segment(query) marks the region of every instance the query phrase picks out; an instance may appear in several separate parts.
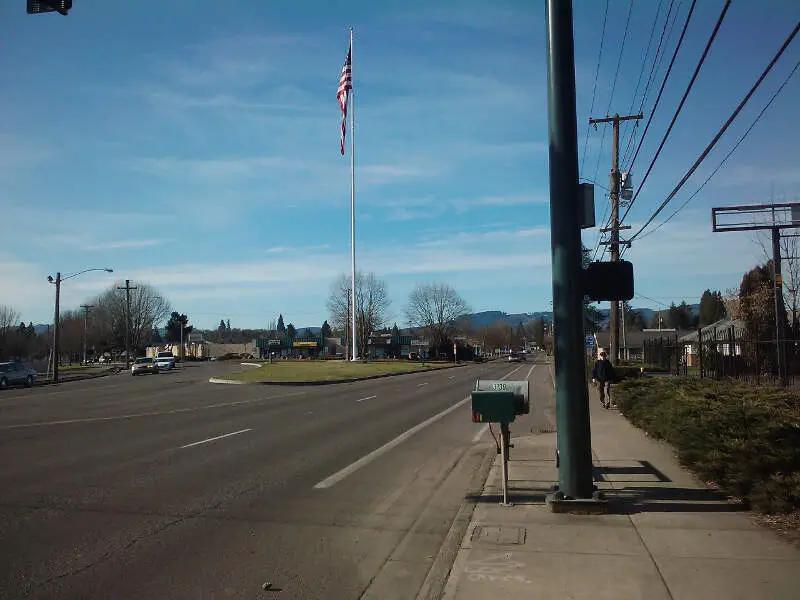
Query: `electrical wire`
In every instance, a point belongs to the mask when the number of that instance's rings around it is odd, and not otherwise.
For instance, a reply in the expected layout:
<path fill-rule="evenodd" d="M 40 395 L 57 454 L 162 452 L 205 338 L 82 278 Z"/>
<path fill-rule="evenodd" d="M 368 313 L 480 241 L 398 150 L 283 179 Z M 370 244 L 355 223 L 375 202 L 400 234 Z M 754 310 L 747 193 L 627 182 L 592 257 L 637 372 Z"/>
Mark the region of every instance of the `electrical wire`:
<path fill-rule="evenodd" d="M 645 183 L 655 164 L 669 136 L 702 67 L 724 19 L 732 0 L 726 0 L 721 12 L 707 42 L 679 104 L 675 111 L 668 127 L 664 134 L 660 143 L 637 189 L 636 193 L 628 205 L 620 221 L 622 223 L 632 207 L 642 190 Z"/>
<path fill-rule="evenodd" d="M 646 51 L 643 57 L 639 73 L 630 106 L 627 114 L 633 114 L 633 110 L 642 80 L 649 55 L 656 27 L 663 3 L 663 0 L 659 0 L 651 28 Z M 631 134 L 628 140 L 628 147 L 630 146 L 635 128 L 638 121 L 635 121 Z M 674 0 L 671 0 L 670 9 L 671 10 Z M 623 156 L 627 154 L 628 149 L 627 146 Z M 667 14 L 667 22 L 669 19 L 669 14 Z M 654 65 L 656 56 L 654 59 Z M 666 21 L 665 22 L 666 29 Z"/>
<path fill-rule="evenodd" d="M 657 97 L 646 124 L 638 145 L 628 168 L 629 173 L 631 171 L 646 136 L 668 80 L 678 53 L 684 39 L 687 28 L 692 17 L 697 0 L 692 0 L 681 34 L 677 43 L 668 67 L 661 84 Z"/>
<path fill-rule="evenodd" d="M 602 27 L 600 44 L 597 61 L 590 110 L 590 116 L 593 112 L 596 96 L 598 78 L 604 43 L 606 25 L 609 5 L 609 0 L 606 0 Z M 588 139 L 591 125 L 587 123 L 586 133 L 582 155 L 580 169 L 582 172 L 586 156 L 588 144 Z"/>
<path fill-rule="evenodd" d="M 613 100 L 616 86 L 621 65 L 621 62 L 625 46 L 628 35 L 633 5 L 633 0 L 629 0 L 629 8 L 620 49 L 618 56 L 618 60 L 612 85 L 608 106 L 606 111 L 606 115 L 610 114 L 611 107 Z M 593 177 L 596 181 L 599 168 L 600 160 L 602 156 L 602 152 L 604 147 L 605 133 L 605 128 L 603 128 L 603 133 L 601 137 L 601 143 Z"/>
<path fill-rule="evenodd" d="M 652 79 L 656 70 L 656 65 L 660 63 L 660 58 L 663 59 L 662 47 L 670 20 L 675 0 L 671 0 L 662 29 L 659 40 L 645 87 L 642 96 L 639 111 L 641 114 L 651 85 Z M 640 122 L 636 120 L 624 151 L 622 164 L 626 164 L 633 144 L 635 141 L 635 135 Z M 636 94 L 634 94 L 634 99 L 629 110 L 628 114 L 632 114 L 633 108 L 635 102 Z M 675 18 L 672 22 L 673 27 L 679 10 L 675 10 Z M 657 11 L 656 18 L 654 25 L 657 23 L 657 19 L 659 12 Z M 644 67 L 646 60 L 647 53 L 643 62 Z M 678 2 L 678 9 L 682 3 Z M 672 30 L 670 26 L 670 35 Z"/>
<path fill-rule="evenodd" d="M 773 67 L 788 46 L 792 41 L 800 28 L 800 23 L 799 21 L 770 62 L 737 107 L 733 112 L 689 170 L 661 204 L 658 209 L 654 212 L 640 229 L 631 237 L 629 241 L 634 239 L 649 225 L 680 189 L 713 148 L 724 133 L 760 85 L 763 80 Z"/>
<path fill-rule="evenodd" d="M 645 238 L 657 231 L 683 210 L 694 197 L 698 194 L 723 166 L 727 161 L 735 152 L 739 146 L 745 139 L 787 84 L 800 66 L 799 60 L 789 74 L 760 112 L 751 124 L 723 159 L 693 194 L 688 197 L 673 213 L 656 227 L 643 235 L 639 236 L 639 240 Z"/>

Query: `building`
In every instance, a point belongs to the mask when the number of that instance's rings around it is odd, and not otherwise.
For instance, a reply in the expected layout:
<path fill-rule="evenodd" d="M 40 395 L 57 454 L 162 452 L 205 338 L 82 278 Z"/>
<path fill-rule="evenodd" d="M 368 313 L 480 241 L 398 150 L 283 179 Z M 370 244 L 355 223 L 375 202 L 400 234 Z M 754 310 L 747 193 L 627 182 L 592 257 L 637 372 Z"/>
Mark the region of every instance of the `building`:
<path fill-rule="evenodd" d="M 677 332 L 673 329 L 657 330 L 653 328 L 641 331 L 626 331 L 624 337 L 620 331 L 619 341 L 620 359 L 626 361 L 641 361 L 645 359 L 645 350 L 647 346 L 662 342 L 666 345 L 675 345 L 681 332 Z M 601 350 L 610 351 L 610 333 L 607 329 L 594 334 L 596 356 Z"/>
<path fill-rule="evenodd" d="M 329 347 L 324 345 L 322 338 L 317 336 L 307 337 L 300 336 L 292 339 L 285 336 L 277 336 L 273 338 L 265 338 L 253 339 L 250 352 L 256 358 L 265 359 L 271 356 L 286 358 L 315 358 L 328 354 Z"/>
<path fill-rule="evenodd" d="M 683 346 L 687 366 L 698 366 L 700 361 L 700 342 L 703 342 L 703 352 L 715 351 L 721 356 L 742 356 L 742 341 L 745 336 L 745 322 L 741 319 L 734 319 L 727 317 L 680 337 L 679 341 Z"/>

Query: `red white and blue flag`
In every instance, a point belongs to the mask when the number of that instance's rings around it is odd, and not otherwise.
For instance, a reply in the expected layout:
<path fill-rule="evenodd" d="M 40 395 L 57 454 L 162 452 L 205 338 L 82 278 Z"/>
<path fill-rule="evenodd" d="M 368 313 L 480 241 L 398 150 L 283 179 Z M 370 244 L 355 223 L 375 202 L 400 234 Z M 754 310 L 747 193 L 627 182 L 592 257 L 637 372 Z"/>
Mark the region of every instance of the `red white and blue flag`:
<path fill-rule="evenodd" d="M 340 141 L 340 153 L 344 156 L 344 151 L 347 111 L 349 96 L 352 86 L 351 63 L 351 52 L 352 48 L 349 48 L 346 59 L 342 68 L 337 93 L 337 98 L 342 114 L 341 132 Z"/>

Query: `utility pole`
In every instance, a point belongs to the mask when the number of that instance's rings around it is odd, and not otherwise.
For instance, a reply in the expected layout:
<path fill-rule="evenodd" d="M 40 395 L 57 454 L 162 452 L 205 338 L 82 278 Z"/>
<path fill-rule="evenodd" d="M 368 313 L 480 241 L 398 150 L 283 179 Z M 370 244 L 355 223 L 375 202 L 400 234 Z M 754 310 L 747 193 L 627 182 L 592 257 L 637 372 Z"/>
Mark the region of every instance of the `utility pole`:
<path fill-rule="evenodd" d="M 83 363 L 85 366 L 87 359 L 87 325 L 89 310 L 95 306 L 93 305 L 82 304 L 81 306 L 84 310 L 84 324 L 83 347 Z"/>
<path fill-rule="evenodd" d="M 788 383 L 788 375 L 785 348 L 786 350 L 784 324 L 786 315 L 783 296 L 783 284 L 781 268 L 780 237 L 780 228 L 774 227 L 771 232 L 772 236 L 773 265 L 774 298 L 776 321 L 776 346 L 778 370 L 781 385 L 786 386 Z"/>
<path fill-rule="evenodd" d="M 126 368 L 126 369 L 130 367 L 130 348 L 129 344 L 130 334 L 130 291 L 138 288 L 130 286 L 130 280 L 126 280 L 124 287 L 116 287 L 121 290 L 124 289 L 126 292 L 126 309 L 125 313 L 126 317 L 125 338 Z"/>
<path fill-rule="evenodd" d="M 60 296 L 61 274 L 58 271 L 54 283 L 56 287 L 54 318 L 53 359 L 53 381 L 58 384 L 59 381 L 59 354 L 60 328 L 59 324 L 60 318 Z"/>
<path fill-rule="evenodd" d="M 622 116 L 615 114 L 611 117 L 597 119 L 589 118 L 589 125 L 595 125 L 599 123 L 612 123 L 612 165 L 610 175 L 609 185 L 611 208 L 611 216 L 608 229 L 600 229 L 601 233 L 610 232 L 610 241 L 602 243 L 610 245 L 611 262 L 619 262 L 620 258 L 619 251 L 620 240 L 619 233 L 620 229 L 629 229 L 629 226 L 620 226 L 619 221 L 620 190 L 621 176 L 619 169 L 619 122 L 630 120 L 637 120 L 642 118 L 642 113 L 635 115 Z M 620 330 L 619 301 L 611 301 L 610 306 L 609 320 L 610 338 L 610 359 L 615 365 L 619 359 L 619 338 Z"/>
<path fill-rule="evenodd" d="M 549 166 L 554 338 L 553 345 L 556 396 L 558 488 L 553 497 L 562 500 L 589 500 L 594 494 L 592 466 L 588 395 L 584 358 L 583 301 L 585 291 L 583 285 L 580 211 L 581 201 L 578 167 L 574 50 L 572 0 L 546 0 Z"/>

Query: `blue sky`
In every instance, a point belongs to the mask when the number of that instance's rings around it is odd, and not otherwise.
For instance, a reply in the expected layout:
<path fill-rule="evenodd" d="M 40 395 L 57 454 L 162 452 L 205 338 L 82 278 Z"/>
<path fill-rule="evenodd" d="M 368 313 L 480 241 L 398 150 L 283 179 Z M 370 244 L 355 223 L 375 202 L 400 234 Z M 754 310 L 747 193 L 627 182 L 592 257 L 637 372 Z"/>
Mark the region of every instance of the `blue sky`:
<path fill-rule="evenodd" d="M 476 310 L 547 311 L 551 299 L 544 13 L 543 2 L 287 2 L 188 0 L 121 2 L 75 0 L 71 15 L 25 15 L 25 0 L 6 1 L 0 5 L 0 74 L 0 213 L 5 226 L 0 244 L 0 301 L 37 323 L 52 320 L 52 291 L 47 274 L 109 266 L 115 274 L 91 273 L 64 284 L 61 306 L 72 309 L 119 278 L 151 282 L 198 327 L 213 327 L 222 317 L 241 327 L 262 327 L 279 313 L 299 326 L 319 325 L 326 316 L 325 302 L 331 281 L 349 268 L 349 157 L 338 155 L 339 114 L 334 92 L 347 47 L 348 25 L 355 25 L 357 261 L 387 281 L 397 322 L 414 284 L 437 279 L 452 284 Z M 737 288 L 743 272 L 760 260 L 762 252 L 748 233 L 711 234 L 710 206 L 800 198 L 800 119 L 800 75 L 795 76 L 723 170 L 677 217 L 630 249 L 639 293 L 661 302 L 697 301 L 704 288 Z M 688 168 L 762 70 L 800 16 L 796 0 L 735 1 L 672 134 L 628 218 L 635 232 Z M 661 8 L 651 58 L 670 0 L 635 0 L 613 99 L 610 93 L 630 0 L 612 0 L 593 116 L 628 111 L 634 103 L 634 92 L 656 10 Z M 724 2 L 701 0 L 633 173 L 638 185 Z M 601 0 L 575 0 L 579 149 L 584 147 L 604 6 Z M 712 154 L 672 204 L 679 205 L 718 163 L 800 58 L 800 42 L 795 41 Z M 607 186 L 611 131 L 590 131 L 581 175 Z M 690 2 L 675 0 L 678 19 L 644 107 L 647 117 Z M 598 222 L 608 201 L 603 189 L 595 188 Z M 594 248 L 597 230 L 586 230 L 584 242 Z M 654 302 L 637 297 L 632 304 L 657 308 Z M 622 128 L 623 150 L 631 130 Z"/>

